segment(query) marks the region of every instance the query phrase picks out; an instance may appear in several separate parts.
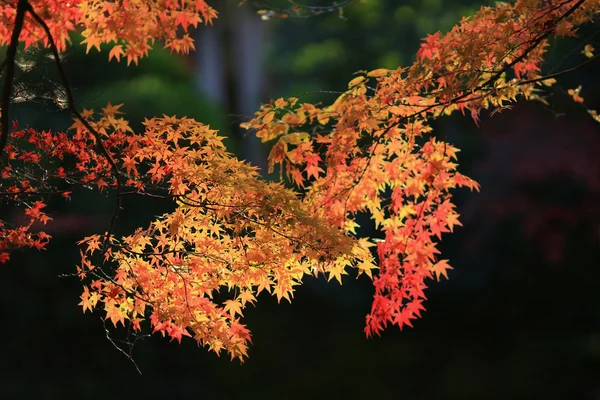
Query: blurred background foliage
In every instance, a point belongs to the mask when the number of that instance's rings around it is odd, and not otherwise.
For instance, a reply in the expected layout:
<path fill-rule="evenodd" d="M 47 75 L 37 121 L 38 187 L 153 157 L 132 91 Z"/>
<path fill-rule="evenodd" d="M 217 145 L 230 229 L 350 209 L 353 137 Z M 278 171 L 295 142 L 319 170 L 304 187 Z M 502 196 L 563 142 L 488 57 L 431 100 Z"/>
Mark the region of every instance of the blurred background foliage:
<path fill-rule="evenodd" d="M 138 341 L 132 353 L 143 375 L 107 341 L 100 313 L 83 315 L 78 305 L 81 286 L 77 279 L 60 275 L 73 273 L 80 257 L 75 242 L 84 236 L 106 230 L 114 204 L 111 196 L 79 188 L 69 202 L 53 201 L 51 233 L 54 237 L 47 251 L 16 253 L 0 279 L 0 312 L 3 317 L 0 398 L 62 398 L 289 399 L 321 398 L 480 399 L 600 399 L 600 229 L 600 128 L 564 93 L 582 83 L 582 95 L 591 108 L 599 108 L 599 82 L 593 66 L 568 77 L 550 95 L 551 105 L 525 104 L 483 120 L 479 129 L 465 117 L 446 118 L 434 126 L 461 149 L 460 170 L 481 182 L 482 193 L 456 192 L 464 227 L 443 239 L 442 252 L 455 268 L 449 280 L 431 284 L 425 317 L 408 330 L 389 329 L 381 338 L 366 340 L 362 328 L 374 290 L 366 277 L 346 276 L 342 286 L 311 278 L 297 290 L 293 304 L 282 303 L 262 294 L 257 307 L 246 311 L 246 322 L 255 336 L 249 359 L 244 365 L 213 355 L 186 339 L 180 346 L 156 336 Z M 343 91 L 355 71 L 410 64 L 424 35 L 449 29 L 463 16 L 474 12 L 483 3 L 453 0 L 358 0 L 336 12 L 310 17 L 265 20 L 268 35 L 254 56 L 261 59 L 266 80 L 260 100 L 323 91 Z M 144 117 L 166 114 L 186 115 L 210 124 L 229 137 L 229 149 L 241 155 L 244 148 L 236 125 L 243 116 L 234 108 L 199 93 L 197 61 L 192 57 L 178 57 L 157 48 L 136 67 L 106 61 L 108 55 L 73 46 L 64 61 L 80 107 L 98 109 L 108 103 L 126 103 L 122 110 L 139 130 Z M 35 60 L 35 68 L 21 70 L 17 80 L 36 97 L 13 108 L 21 125 L 65 130 L 72 120 L 60 106 L 60 88 L 51 62 L 43 52 L 25 55 Z M 146 199 L 127 200 L 118 229 L 126 234 L 172 206 Z M 556 43 L 546 70 L 570 67 L 583 60 L 579 52 L 585 43 L 595 43 L 593 26 L 584 28 L 578 39 Z M 287 0 L 264 1 L 242 6 L 256 18 L 255 10 L 290 7 Z M 335 95 L 318 93 L 301 97 L 308 102 L 334 101 Z M 232 12 L 221 2 L 222 17 L 214 27 L 232 35 L 223 25 Z M 222 69 L 232 70 L 232 64 L 244 61 L 231 56 Z M 124 338 L 125 331 L 111 329 L 114 338 Z M 235 90 L 236 81 L 229 77 L 228 90 Z"/>
<path fill-rule="evenodd" d="M 277 93 L 293 96 L 306 91 L 337 90 L 345 88 L 351 74 L 357 71 L 384 68 L 393 69 L 411 64 L 419 47 L 421 38 L 438 30 L 447 31 L 464 16 L 472 14 L 485 2 L 470 1 L 414 0 L 402 1 L 368 0 L 354 2 L 340 11 L 310 19 L 293 18 L 276 21 L 277 31 L 268 51 L 273 78 L 273 85 Z M 268 2 L 276 9 L 285 7 L 286 0 Z"/>

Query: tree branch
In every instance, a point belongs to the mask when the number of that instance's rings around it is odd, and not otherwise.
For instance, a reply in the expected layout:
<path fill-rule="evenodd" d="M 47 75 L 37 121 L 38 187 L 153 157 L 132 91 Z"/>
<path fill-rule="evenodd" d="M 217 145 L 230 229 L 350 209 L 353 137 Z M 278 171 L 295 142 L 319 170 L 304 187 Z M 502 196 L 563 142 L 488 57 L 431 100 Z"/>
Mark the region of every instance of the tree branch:
<path fill-rule="evenodd" d="M 528 84 L 545 81 L 551 79 L 567 74 L 574 72 L 597 60 L 600 56 L 600 54 L 597 54 L 585 61 L 571 68 L 566 69 L 561 71 L 537 78 L 517 82 L 513 85 L 523 85 Z"/>
<path fill-rule="evenodd" d="M 3 84 L 1 101 L 0 106 L 0 110 L 1 114 L 0 119 L 1 132 L 0 139 L 0 164 L 1 158 L 9 136 L 9 108 L 12 91 L 15 65 L 15 59 L 17 51 L 20 34 L 22 30 L 24 21 L 25 13 L 29 4 L 26 0 L 19 0 L 17 7 L 14 26 L 11 37 L 10 43 L 7 49 L 5 59 L 2 64 L 7 68 Z"/>
<path fill-rule="evenodd" d="M 121 208 L 121 191 L 122 187 L 120 179 L 120 170 L 109 151 L 104 144 L 101 136 L 81 114 L 76 106 L 72 90 L 65 73 L 56 44 L 48 26 L 45 22 L 35 11 L 27 0 L 22 0 L 25 4 L 25 9 L 45 31 L 51 51 L 54 57 L 55 63 L 66 94 L 68 108 L 71 112 L 94 137 L 100 153 L 105 157 L 111 168 L 115 177 L 117 196 L 116 208 L 111 219 L 110 225 L 106 235 L 107 240 L 112 231 Z"/>

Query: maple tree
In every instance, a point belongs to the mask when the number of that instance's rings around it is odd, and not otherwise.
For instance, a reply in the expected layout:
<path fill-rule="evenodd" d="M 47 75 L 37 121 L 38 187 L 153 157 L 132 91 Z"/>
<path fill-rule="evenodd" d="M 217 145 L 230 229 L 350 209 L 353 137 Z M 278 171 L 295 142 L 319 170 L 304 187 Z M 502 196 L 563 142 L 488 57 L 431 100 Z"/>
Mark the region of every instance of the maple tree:
<path fill-rule="evenodd" d="M 202 0 L 101 0 L 6 0 L 0 2 L 0 44 L 8 46 L 2 66 L 3 83 L 1 103 L 1 196 L 24 210 L 22 224 L 0 221 L 0 262 L 8 262 L 11 251 L 20 248 L 44 249 L 51 237 L 42 228 L 52 219 L 44 211 L 48 196 L 70 197 L 73 186 L 84 185 L 115 192 L 117 203 L 107 232 L 83 238 L 77 275 L 85 282 L 80 304 L 84 311 L 100 309 L 115 326 L 128 324 L 135 332 L 148 328 L 180 342 L 187 335 L 218 353 L 225 351 L 233 358 L 246 358 L 251 333 L 240 321 L 244 310 L 263 290 L 288 301 L 305 276 L 323 274 L 340 282 L 350 267 L 374 279 L 375 294 L 365 329 L 367 336 L 378 334 L 389 325 L 408 326 L 422 314 L 428 280 L 448 277 L 449 262 L 439 256 L 438 241 L 460 223 L 452 199 L 452 190 L 460 186 L 478 191 L 478 183 L 456 171 L 458 149 L 431 129 L 432 121 L 459 111 L 477 122 L 482 111 L 498 112 L 519 99 L 544 101 L 543 93 L 564 71 L 544 76 L 542 68 L 550 37 L 574 36 L 579 25 L 592 21 L 600 9 L 599 0 L 525 0 L 481 8 L 473 17 L 466 17 L 447 34 L 438 32 L 425 38 L 412 66 L 359 72 L 333 104 L 309 104 L 297 98 L 278 99 L 262 106 L 253 119 L 242 125 L 264 142 L 274 142 L 269 157 L 269 170 L 281 172 L 279 182 L 264 181 L 253 167 L 228 153 L 219 134 L 202 123 L 183 117 L 166 116 L 144 120 L 144 131 L 134 132 L 118 106 L 109 104 L 99 112 L 77 107 L 59 56 L 69 46 L 69 32 L 80 30 L 88 51 L 109 46 L 108 59 L 137 64 L 157 40 L 176 53 L 186 53 L 195 48 L 188 29 L 217 18 L 215 10 Z M 18 44 L 49 47 L 66 93 L 66 106 L 75 117 L 68 132 L 41 131 L 21 126 L 9 116 Z M 172 201 L 174 209 L 122 238 L 112 233 L 122 211 L 122 197 L 136 195 Z M 382 234 L 382 240 L 358 237 L 356 217 L 367 214 Z M 593 47 L 585 46 L 583 66 L 596 59 Z M 577 103 L 584 103 L 579 87 L 568 92 Z M 595 110 L 588 110 L 592 118 L 599 119 Z"/>

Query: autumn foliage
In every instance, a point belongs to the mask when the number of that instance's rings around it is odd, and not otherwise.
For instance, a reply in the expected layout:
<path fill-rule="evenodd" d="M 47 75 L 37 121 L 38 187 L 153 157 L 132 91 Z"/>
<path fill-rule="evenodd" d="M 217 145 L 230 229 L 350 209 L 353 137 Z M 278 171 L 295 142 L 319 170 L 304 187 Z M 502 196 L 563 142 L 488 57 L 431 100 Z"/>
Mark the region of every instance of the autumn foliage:
<path fill-rule="evenodd" d="M 114 192 L 118 200 L 109 230 L 81 240 L 81 261 L 75 272 L 85 282 L 80 304 L 84 310 L 101 310 L 114 325 L 127 325 L 138 331 L 149 329 L 180 341 L 186 335 L 213 350 L 244 359 L 251 333 L 240 321 L 245 307 L 264 291 L 287 301 L 306 275 L 321 275 L 340 282 L 351 267 L 373 279 L 375 294 L 365 329 L 367 336 L 378 334 L 389 325 L 408 326 L 423 312 L 428 282 L 448 277 L 449 263 L 436 248 L 441 238 L 460 224 L 451 193 L 458 186 L 478 190 L 478 184 L 458 171 L 457 157 L 459 150 L 430 128 L 432 121 L 459 111 L 477 121 L 483 111 L 495 112 L 520 99 L 542 100 L 543 90 L 556 80 L 541 73 L 550 38 L 575 35 L 578 26 L 591 20 L 600 11 L 600 0 L 524 0 L 484 8 L 445 34 L 438 32 L 425 38 L 412 66 L 359 72 L 333 104 L 308 104 L 298 98 L 278 99 L 266 104 L 242 127 L 253 130 L 261 141 L 273 143 L 269 158 L 269 169 L 280 173 L 280 182 L 265 182 L 253 167 L 229 154 L 216 130 L 191 119 L 165 116 L 144 121 L 144 131 L 134 132 L 118 107 L 110 104 L 99 112 L 79 110 L 67 90 L 74 123 L 68 132 L 40 131 L 5 122 L 2 127 L 1 195 L 23 210 L 23 221 L 16 225 L 0 220 L 0 262 L 8 262 L 12 250 L 25 247 L 44 249 L 50 238 L 42 229 L 51 219 L 43 210 L 50 195 L 69 197 L 74 186 L 83 185 Z M 188 28 L 216 19 L 216 12 L 202 0 L 145 0 L 99 1 L 18 0 L 0 2 L 0 43 L 8 46 L 2 103 L 3 121 L 9 121 L 11 51 L 20 41 L 26 46 L 48 46 L 57 54 L 68 47 L 70 31 L 81 31 L 87 50 L 108 50 L 108 59 L 138 63 L 157 40 L 176 53 L 185 53 L 195 47 Z M 122 238 L 114 235 L 123 196 L 146 196 L 172 202 L 174 210 Z M 358 237 L 357 216 L 367 214 L 381 233 L 381 239 Z"/>
<path fill-rule="evenodd" d="M 155 40 L 161 40 L 167 48 L 184 54 L 194 48 L 193 41 L 188 32 L 190 26 L 197 27 L 200 22 L 210 23 L 216 16 L 216 12 L 202 0 L 160 0 L 156 1 L 136 0 L 109 1 L 103 0 L 30 0 L 29 4 L 46 23 L 56 44 L 58 51 L 65 51 L 70 40 L 69 33 L 80 30 L 88 51 L 92 48 L 99 50 L 104 43 L 110 46 L 109 59 L 126 57 L 128 64 L 132 61 L 137 64 L 139 58 L 146 56 Z M 8 45 L 13 29 L 18 1 L 4 1 L 0 14 L 0 45 Z M 39 44 L 48 45 L 48 38 L 43 29 L 31 16 L 26 16 L 19 40 L 24 43 L 26 47 Z"/>

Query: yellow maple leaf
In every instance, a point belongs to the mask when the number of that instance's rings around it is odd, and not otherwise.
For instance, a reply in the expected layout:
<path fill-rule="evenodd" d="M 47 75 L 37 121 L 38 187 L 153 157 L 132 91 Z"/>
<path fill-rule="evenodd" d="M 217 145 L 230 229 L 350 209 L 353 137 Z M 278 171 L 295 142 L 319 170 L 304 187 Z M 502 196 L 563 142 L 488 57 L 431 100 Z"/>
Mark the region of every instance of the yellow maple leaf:
<path fill-rule="evenodd" d="M 109 55 L 109 62 L 113 57 L 118 61 L 120 61 L 121 56 L 125 54 L 121 45 L 116 45 L 110 50 Z"/>
<path fill-rule="evenodd" d="M 230 314 L 233 318 L 237 314 L 238 314 L 243 317 L 242 310 L 242 305 L 239 301 L 235 300 L 228 300 L 224 302 L 225 305 L 224 310 Z"/>
<path fill-rule="evenodd" d="M 431 266 L 430 270 L 435 274 L 438 281 L 442 275 L 447 279 L 448 279 L 447 270 L 454 269 L 448 264 L 448 260 L 440 260 L 440 261 L 436 263 Z"/>

